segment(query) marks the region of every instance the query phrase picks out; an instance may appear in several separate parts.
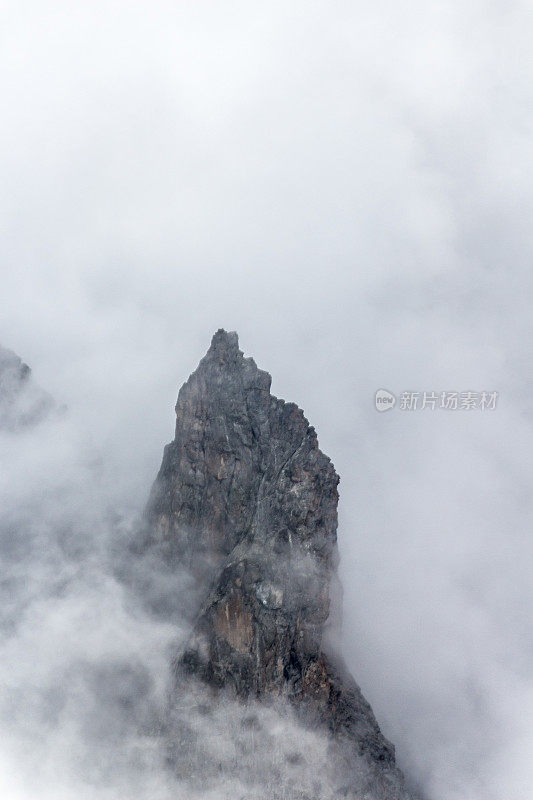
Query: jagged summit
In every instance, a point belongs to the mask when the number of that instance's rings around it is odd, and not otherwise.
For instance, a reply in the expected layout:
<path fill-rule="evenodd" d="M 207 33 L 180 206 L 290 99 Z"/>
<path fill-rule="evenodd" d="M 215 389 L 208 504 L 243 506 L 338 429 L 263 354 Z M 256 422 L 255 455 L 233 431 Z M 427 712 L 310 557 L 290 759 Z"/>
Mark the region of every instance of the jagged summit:
<path fill-rule="evenodd" d="M 228 332 L 220 328 L 212 337 L 211 344 L 206 354 L 201 360 L 197 369 L 180 391 L 176 407 L 176 414 L 183 400 L 183 395 L 189 392 L 191 382 L 195 378 L 202 383 L 202 390 L 205 395 L 222 392 L 231 380 L 237 385 L 242 381 L 244 391 L 255 389 L 269 391 L 271 384 L 271 376 L 258 368 L 253 358 L 246 358 L 240 348 L 237 332 Z"/>
<path fill-rule="evenodd" d="M 206 370 L 212 379 L 216 379 L 216 375 L 241 373 L 246 387 L 250 389 L 252 385 L 256 385 L 260 388 L 270 389 L 271 381 L 271 376 L 266 372 L 259 370 L 253 358 L 246 358 L 239 348 L 239 341 L 237 333 L 233 331 L 229 332 L 219 328 L 212 338 L 210 346 L 205 356 L 201 360 L 197 371 Z"/>
<path fill-rule="evenodd" d="M 243 355 L 239 348 L 238 334 L 234 331 L 228 332 L 221 328 L 213 335 L 210 347 L 206 355 L 206 358 L 213 357 L 224 357 L 225 354 Z"/>
<path fill-rule="evenodd" d="M 215 363 L 221 366 L 228 367 L 233 366 L 237 368 L 245 367 L 247 362 L 256 366 L 252 358 L 245 359 L 243 352 L 239 348 L 239 343 L 238 334 L 234 331 L 227 331 L 221 328 L 216 331 L 212 338 L 210 346 L 206 354 L 200 363 L 200 367 L 209 363 Z"/>
<path fill-rule="evenodd" d="M 401 775 L 394 765 L 394 747 L 383 737 L 370 707 L 340 661 L 324 651 L 324 640 L 331 609 L 331 586 L 337 579 L 337 511 L 339 478 L 329 458 L 320 451 L 316 434 L 299 407 L 270 395 L 271 377 L 240 351 L 236 332 L 216 331 L 207 354 L 178 393 L 175 438 L 167 447 L 146 510 L 147 547 L 159 555 L 170 569 L 186 569 L 194 578 L 195 590 L 184 605 L 184 614 L 193 626 L 189 637 L 175 658 L 176 696 L 182 696 L 192 678 L 216 690 L 232 691 L 237 698 L 285 699 L 304 723 L 324 728 L 332 738 L 332 761 L 347 786 L 356 785 L 355 777 L 350 778 L 350 758 L 365 758 L 379 790 L 374 796 L 395 800 L 407 798 Z"/>

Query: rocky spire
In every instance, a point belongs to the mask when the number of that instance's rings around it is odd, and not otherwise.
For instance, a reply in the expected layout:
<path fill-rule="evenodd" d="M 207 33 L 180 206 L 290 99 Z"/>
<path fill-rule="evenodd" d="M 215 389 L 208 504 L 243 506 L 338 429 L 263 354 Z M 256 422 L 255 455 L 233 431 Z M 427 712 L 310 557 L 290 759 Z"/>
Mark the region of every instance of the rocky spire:
<path fill-rule="evenodd" d="M 239 350 L 237 334 L 218 330 L 207 353 L 178 394 L 175 440 L 167 446 L 147 509 L 149 543 L 171 567 L 186 567 L 194 576 L 198 594 L 189 613 L 193 630 L 175 665 L 178 681 L 192 675 L 211 687 L 228 688 L 241 698 L 286 698 L 303 720 L 326 727 L 334 739 L 368 760 L 386 782 L 389 800 L 406 797 L 401 776 L 394 764 L 394 749 L 381 733 L 370 707 L 342 665 L 324 652 L 324 635 L 330 611 L 330 584 L 336 578 L 338 477 L 329 458 L 320 451 L 315 431 L 297 406 L 270 395 L 271 378 Z"/>

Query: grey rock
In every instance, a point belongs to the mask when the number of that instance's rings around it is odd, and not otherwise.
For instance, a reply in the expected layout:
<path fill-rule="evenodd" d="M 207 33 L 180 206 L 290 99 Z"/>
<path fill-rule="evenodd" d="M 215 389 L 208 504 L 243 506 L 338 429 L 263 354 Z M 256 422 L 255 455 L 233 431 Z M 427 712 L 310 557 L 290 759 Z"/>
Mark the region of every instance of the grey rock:
<path fill-rule="evenodd" d="M 183 697 L 189 682 L 199 682 L 226 697 L 229 693 L 244 702 L 286 703 L 305 727 L 323 729 L 330 743 L 338 783 L 333 796 L 362 796 L 361 781 L 349 765 L 365 761 L 371 777 L 368 797 L 409 798 L 401 773 L 395 765 L 394 748 L 382 734 L 369 704 L 339 659 L 325 652 L 324 644 L 332 602 L 330 586 L 336 581 L 338 477 L 330 459 L 320 451 L 315 431 L 296 405 L 270 395 L 271 377 L 240 351 L 236 334 L 218 330 L 201 364 L 180 390 L 176 406 L 175 440 L 165 447 L 163 461 L 146 509 L 144 549 L 157 554 L 170 569 L 187 569 L 194 577 L 194 589 L 183 608 L 193 630 L 174 660 L 175 694 Z"/>

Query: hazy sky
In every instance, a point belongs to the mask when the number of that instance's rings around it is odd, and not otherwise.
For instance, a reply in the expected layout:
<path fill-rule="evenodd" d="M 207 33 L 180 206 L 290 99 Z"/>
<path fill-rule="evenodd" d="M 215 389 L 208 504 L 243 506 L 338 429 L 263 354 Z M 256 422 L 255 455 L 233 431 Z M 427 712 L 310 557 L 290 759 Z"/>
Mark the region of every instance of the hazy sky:
<path fill-rule="evenodd" d="M 134 510 L 142 506 L 173 428 L 173 407 L 179 386 L 195 367 L 218 326 L 239 331 L 241 348 L 273 375 L 273 393 L 301 404 L 341 475 L 340 542 L 344 588 L 344 653 L 386 733 L 396 744 L 400 763 L 434 800 L 528 800 L 533 797 L 533 682 L 531 493 L 531 372 L 533 96 L 533 7 L 526 2 L 338 2 L 87 2 L 0 2 L 0 214 L 2 253 L 0 340 L 30 364 L 39 383 L 70 408 L 65 441 L 46 440 L 32 461 L 30 486 L 62 476 L 77 449 L 102 464 L 105 500 Z M 374 391 L 381 387 L 394 391 L 499 391 L 494 411 L 393 411 L 378 415 L 373 406 Z M 24 459 L 1 483 L 5 498 L 23 496 Z"/>

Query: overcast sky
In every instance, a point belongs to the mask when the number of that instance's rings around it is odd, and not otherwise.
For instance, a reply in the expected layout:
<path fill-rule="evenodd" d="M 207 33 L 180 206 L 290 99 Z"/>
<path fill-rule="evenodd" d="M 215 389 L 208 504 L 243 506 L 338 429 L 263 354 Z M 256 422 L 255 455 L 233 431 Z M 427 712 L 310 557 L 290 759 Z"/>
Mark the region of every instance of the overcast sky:
<path fill-rule="evenodd" d="M 531 491 L 531 349 L 533 166 L 533 11 L 530 3 L 467 0 L 392 2 L 176 2 L 121 0 L 82 3 L 6 0 L 0 3 L 0 220 L 2 240 L 0 342 L 31 364 L 36 380 L 69 408 L 70 448 L 77 446 L 99 457 L 114 502 L 135 512 L 143 503 L 173 430 L 176 392 L 203 355 L 217 327 L 239 331 L 241 349 L 273 375 L 273 393 L 302 406 L 342 478 L 339 539 L 344 590 L 344 650 L 352 670 L 397 751 L 400 764 L 433 800 L 528 800 L 533 797 L 533 684 Z M 394 391 L 498 391 L 496 410 L 375 411 L 373 397 L 378 387 Z M 33 477 L 48 471 L 45 458 L 32 464 Z"/>

